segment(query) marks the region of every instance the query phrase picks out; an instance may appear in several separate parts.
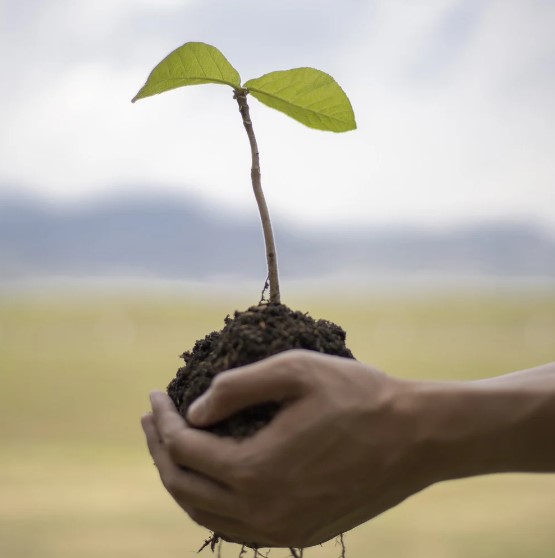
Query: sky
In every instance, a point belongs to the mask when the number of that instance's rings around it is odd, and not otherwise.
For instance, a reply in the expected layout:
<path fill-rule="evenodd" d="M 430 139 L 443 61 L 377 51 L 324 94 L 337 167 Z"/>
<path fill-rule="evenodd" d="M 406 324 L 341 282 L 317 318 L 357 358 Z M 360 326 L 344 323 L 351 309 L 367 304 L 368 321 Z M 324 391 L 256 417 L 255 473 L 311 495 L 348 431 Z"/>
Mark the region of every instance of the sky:
<path fill-rule="evenodd" d="M 312 130 L 251 99 L 251 114 L 259 143 L 264 188 L 272 214 L 299 224 L 416 225 L 440 227 L 481 220 L 527 221 L 555 230 L 555 2 L 551 0 L 288 0 L 261 2 L 257 0 L 102 0 L 91 2 L 71 0 L 0 0 L 0 194 L 19 192 L 53 203 L 86 204 L 96 197 L 116 192 L 153 192 L 192 195 L 209 205 L 241 215 L 256 211 L 250 184 L 250 150 L 230 87 L 210 85 L 183 88 L 130 104 L 153 67 L 168 53 L 187 41 L 203 41 L 218 47 L 246 80 L 276 70 L 309 65 L 330 73 L 350 96 L 359 129 L 342 135 Z"/>

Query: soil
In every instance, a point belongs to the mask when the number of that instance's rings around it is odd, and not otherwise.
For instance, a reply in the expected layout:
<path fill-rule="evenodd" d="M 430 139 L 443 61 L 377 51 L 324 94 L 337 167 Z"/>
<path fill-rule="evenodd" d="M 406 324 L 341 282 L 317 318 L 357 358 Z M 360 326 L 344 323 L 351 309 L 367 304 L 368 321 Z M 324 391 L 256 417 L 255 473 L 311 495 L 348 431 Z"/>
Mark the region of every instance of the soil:
<path fill-rule="evenodd" d="M 235 312 L 233 319 L 227 316 L 222 330 L 213 332 L 195 343 L 192 351 L 187 351 L 181 355 L 185 362 L 167 388 L 168 393 L 174 402 L 181 415 L 185 417 L 190 404 L 207 390 L 213 378 L 221 372 L 258 361 L 275 354 L 291 349 L 305 349 L 348 358 L 355 358 L 345 344 L 345 331 L 334 323 L 324 320 L 315 320 L 305 313 L 294 311 L 282 304 L 262 303 L 243 312 Z M 270 421 L 279 409 L 279 405 L 273 401 L 241 411 L 224 421 L 210 427 L 210 431 L 223 436 L 232 436 L 239 439 L 251 435 Z"/>

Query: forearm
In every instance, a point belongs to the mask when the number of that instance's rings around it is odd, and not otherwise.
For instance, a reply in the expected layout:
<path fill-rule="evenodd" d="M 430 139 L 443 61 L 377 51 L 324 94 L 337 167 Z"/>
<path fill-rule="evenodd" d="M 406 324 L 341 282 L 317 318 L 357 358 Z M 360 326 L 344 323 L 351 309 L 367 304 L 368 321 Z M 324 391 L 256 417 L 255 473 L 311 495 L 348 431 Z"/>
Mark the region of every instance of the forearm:
<path fill-rule="evenodd" d="M 431 482 L 499 472 L 555 472 L 555 362 L 543 366 L 481 381 L 444 383 L 426 382 L 413 384 L 412 406 L 415 413 L 415 433 L 423 473 L 431 476 L 425 480 Z"/>
<path fill-rule="evenodd" d="M 344 359 L 307 351 L 289 351 L 253 364 L 221 374 L 189 411 L 187 424 L 164 393 L 153 394 L 153 414 L 142 418 L 148 444 L 165 487 L 195 521 L 232 540 L 253 542 L 260 546 L 306 547 L 321 543 L 389 509 L 429 485 L 444 480 L 498 472 L 555 472 L 555 363 L 509 375 L 475 382 L 411 382 L 393 378 L 351 359 Z M 274 419 L 254 436 L 239 441 L 217 436 L 201 430 L 246 408 L 275 399 L 284 405 Z"/>

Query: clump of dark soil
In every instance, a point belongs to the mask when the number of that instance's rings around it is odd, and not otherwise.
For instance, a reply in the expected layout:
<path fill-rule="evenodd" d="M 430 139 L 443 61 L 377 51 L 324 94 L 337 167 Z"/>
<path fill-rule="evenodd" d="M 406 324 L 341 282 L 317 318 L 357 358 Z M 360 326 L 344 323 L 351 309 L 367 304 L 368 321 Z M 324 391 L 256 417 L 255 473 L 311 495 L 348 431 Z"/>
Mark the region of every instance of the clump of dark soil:
<path fill-rule="evenodd" d="M 235 312 L 234 318 L 226 317 L 224 327 L 221 331 L 213 332 L 196 342 L 192 351 L 187 351 L 181 355 L 185 362 L 169 385 L 167 390 L 181 415 L 185 417 L 190 404 L 207 390 L 213 378 L 223 371 L 249 364 L 290 349 L 305 349 L 343 357 L 354 358 L 350 350 L 345 346 L 345 331 L 334 323 L 324 320 L 315 320 L 307 314 L 292 310 L 282 304 L 262 303 L 243 312 Z M 209 428 L 213 432 L 219 435 L 241 438 L 251 435 L 270 421 L 279 409 L 279 405 L 273 401 L 241 411 L 228 419 Z"/>

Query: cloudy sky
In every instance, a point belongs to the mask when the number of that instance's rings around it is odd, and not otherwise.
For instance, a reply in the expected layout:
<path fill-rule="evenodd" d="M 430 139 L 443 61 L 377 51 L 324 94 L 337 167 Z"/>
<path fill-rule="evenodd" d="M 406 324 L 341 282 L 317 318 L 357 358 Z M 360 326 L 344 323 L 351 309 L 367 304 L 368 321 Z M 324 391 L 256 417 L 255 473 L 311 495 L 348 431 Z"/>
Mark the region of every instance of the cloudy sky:
<path fill-rule="evenodd" d="M 249 180 L 250 157 L 248 145 L 230 88 L 223 86 L 196 86 L 129 103 L 155 64 L 172 50 L 187 41 L 205 41 L 219 48 L 246 80 L 274 70 L 310 65 L 332 74 L 349 94 L 355 110 L 359 130 L 339 135 L 311 130 L 253 100 L 251 110 L 261 153 L 263 181 L 271 210 L 282 218 L 307 223 L 332 221 L 374 224 L 414 223 L 438 226 L 488 218 L 535 221 L 555 229 L 555 6 L 554 0 L 275 0 L 180 0 L 0 0 L 0 194 L 16 190 L 61 203 L 87 203 L 91 197 L 117 191 L 182 192 L 238 212 L 255 211 Z"/>

